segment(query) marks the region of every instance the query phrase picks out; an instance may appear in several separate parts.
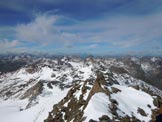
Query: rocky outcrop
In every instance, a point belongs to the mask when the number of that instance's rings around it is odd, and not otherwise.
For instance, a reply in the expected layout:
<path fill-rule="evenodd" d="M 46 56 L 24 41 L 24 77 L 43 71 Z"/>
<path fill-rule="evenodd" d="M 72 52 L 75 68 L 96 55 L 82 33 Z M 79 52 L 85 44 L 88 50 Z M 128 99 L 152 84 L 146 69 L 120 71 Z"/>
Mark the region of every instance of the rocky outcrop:
<path fill-rule="evenodd" d="M 29 103 L 27 104 L 26 109 L 31 107 L 33 103 L 33 102 L 37 97 L 37 96 L 41 94 L 43 90 L 43 83 L 39 81 L 40 82 L 38 82 L 32 87 L 25 92 L 21 98 L 22 99 L 28 98 L 29 99 Z"/>
<path fill-rule="evenodd" d="M 111 66 L 110 69 L 111 72 L 114 72 L 120 74 L 124 73 L 128 73 L 124 68 L 120 67 Z"/>
<path fill-rule="evenodd" d="M 29 100 L 31 100 L 35 99 L 38 95 L 42 93 L 43 87 L 43 83 L 41 82 L 37 82 L 36 84 L 25 92 L 21 98 L 22 99 L 29 98 Z"/>
<path fill-rule="evenodd" d="M 103 115 L 103 116 L 99 118 L 99 122 L 110 122 L 110 118 L 106 115 Z"/>
<path fill-rule="evenodd" d="M 118 120 L 122 122 L 140 122 L 140 120 L 133 116 L 132 117 L 128 116 L 123 117 L 119 116 L 117 112 L 119 103 L 114 99 L 111 98 L 111 94 L 115 94 L 119 92 L 121 92 L 121 90 L 115 87 L 111 86 L 110 92 L 107 86 L 111 85 L 109 84 L 107 84 L 103 75 L 101 72 L 97 72 L 97 77 L 95 81 L 89 80 L 77 82 L 76 83 L 69 91 L 64 99 L 62 99 L 59 103 L 54 105 L 53 108 L 54 109 L 50 112 L 49 113 L 48 118 L 43 122 L 65 122 L 63 121 L 72 122 L 82 122 L 87 118 L 82 115 L 84 115 L 84 111 L 86 108 L 93 95 L 100 92 L 104 93 L 109 96 L 109 102 L 110 100 L 109 109 L 110 111 L 113 116 L 111 119 L 106 115 L 104 115 L 99 118 L 98 119 L 99 122 L 114 122 L 117 120 Z M 157 116 L 162 112 L 162 108 L 158 106 L 162 105 L 161 104 L 160 99 L 155 99 L 154 102 L 154 104 L 160 109 L 152 110 L 152 121 L 155 121 Z M 140 115 L 146 117 L 147 115 L 143 109 L 139 108 L 138 107 L 137 113 L 142 114 Z M 91 119 L 90 122 L 96 122 L 96 120 Z"/>
<path fill-rule="evenodd" d="M 114 93 L 121 92 L 121 90 L 117 88 L 113 87 L 111 87 L 112 92 Z"/>
<path fill-rule="evenodd" d="M 103 92 L 107 94 L 108 96 L 109 94 L 109 90 L 104 87 L 106 84 L 106 82 L 102 73 L 99 72 L 97 75 L 97 77 L 94 84 L 93 85 L 93 86 L 89 94 L 87 101 L 89 101 L 94 94 L 99 92 Z"/>
<path fill-rule="evenodd" d="M 139 108 L 138 108 L 137 112 L 141 114 L 143 116 L 147 116 L 147 115 L 143 109 Z"/>
<path fill-rule="evenodd" d="M 69 91 L 64 99 L 63 99 L 57 104 L 53 106 L 53 110 L 50 112 L 48 118 L 44 121 L 47 122 L 61 122 L 64 120 L 66 120 L 68 122 L 72 121 L 75 122 L 82 122 L 85 118 L 83 117 L 84 111 L 89 101 L 94 94 L 99 92 L 103 92 L 107 94 L 107 95 L 109 94 L 109 90 L 104 88 L 104 86 L 106 83 L 105 79 L 104 78 L 102 73 L 98 73 L 95 82 L 93 83 L 93 87 L 88 86 L 93 82 L 91 80 L 81 81 L 73 86 Z M 101 120 L 104 119 L 108 120 L 107 119 L 106 117 L 102 117 Z M 78 96 L 77 93 L 80 91 L 81 92 Z M 81 84 L 83 85 L 80 85 Z M 86 96 L 88 97 L 85 97 Z"/>
<path fill-rule="evenodd" d="M 152 113 L 152 121 L 155 122 L 162 122 L 159 120 L 162 120 L 162 98 L 158 97 L 154 98 L 154 102 L 153 100 L 154 105 L 158 108 L 154 110 L 152 110 L 153 115 Z"/>
<path fill-rule="evenodd" d="M 48 118 L 44 121 L 47 122 L 63 122 L 61 121 L 66 120 L 68 122 L 72 121 L 72 120 L 76 122 L 82 122 L 83 118 L 82 115 L 83 117 L 83 110 L 81 108 L 85 106 L 87 104 L 86 99 L 85 101 L 83 97 L 85 94 L 87 89 L 86 89 L 88 81 L 84 81 L 86 82 L 82 85 L 81 86 L 79 82 L 79 84 L 75 84 L 74 87 L 71 88 L 64 99 L 63 99 L 57 104 L 53 106 L 53 110 L 50 112 Z M 81 94 L 79 95 L 79 99 L 77 99 L 76 95 L 75 97 L 76 92 L 80 91 L 81 89 Z"/>

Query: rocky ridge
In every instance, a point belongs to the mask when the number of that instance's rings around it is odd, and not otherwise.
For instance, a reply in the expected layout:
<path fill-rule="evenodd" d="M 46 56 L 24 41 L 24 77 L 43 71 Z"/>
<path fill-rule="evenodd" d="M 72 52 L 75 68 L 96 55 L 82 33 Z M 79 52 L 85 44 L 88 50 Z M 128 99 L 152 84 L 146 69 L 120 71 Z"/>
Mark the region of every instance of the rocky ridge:
<path fill-rule="evenodd" d="M 55 121 L 57 122 L 68 121 L 80 122 L 84 121 L 88 122 L 101 121 L 99 122 L 108 121 L 124 121 L 122 122 L 131 121 L 155 121 L 157 116 L 161 114 L 162 94 L 161 90 L 157 89 L 162 85 L 158 82 L 158 88 L 156 87 L 157 83 L 161 78 L 160 73 L 161 59 L 149 58 L 132 59 L 132 57 L 121 59 L 117 59 L 111 58 L 107 59 L 101 58 L 88 58 L 83 60 L 78 58 L 68 57 L 62 57 L 64 58 L 49 59 L 45 58 L 33 61 L 33 63 L 28 64 L 17 70 L 12 72 L 4 73 L 0 75 L 0 107 L 5 109 L 4 105 L 9 106 L 8 102 L 15 107 L 19 110 L 12 114 L 18 113 L 18 116 L 27 112 L 30 116 L 26 117 L 26 121 L 32 121 L 27 119 L 37 122 L 43 121 L 50 122 Z M 14 116 L 13 120 L 18 121 Z M 34 108 L 38 110 L 34 112 Z M 25 121 L 22 117 L 21 121 Z M 20 106 L 16 104 L 21 103 Z M 153 77 L 158 76 L 156 79 Z M 34 113 L 32 115 L 28 113 Z"/>

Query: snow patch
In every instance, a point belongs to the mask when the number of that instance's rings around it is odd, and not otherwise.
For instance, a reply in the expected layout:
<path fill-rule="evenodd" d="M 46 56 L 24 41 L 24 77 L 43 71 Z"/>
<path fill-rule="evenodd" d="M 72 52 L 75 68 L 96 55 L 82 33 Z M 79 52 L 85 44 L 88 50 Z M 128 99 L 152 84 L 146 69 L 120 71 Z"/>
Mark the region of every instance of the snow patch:
<path fill-rule="evenodd" d="M 89 122 L 90 119 L 96 120 L 96 122 L 99 118 L 100 117 L 103 115 L 108 115 L 111 119 L 112 117 L 112 115 L 110 111 L 109 112 L 109 108 L 108 106 L 110 103 L 109 98 L 106 94 L 102 93 L 97 93 L 95 94 L 94 94 L 89 102 L 89 103 L 85 110 L 84 115 L 86 117 L 87 117 L 85 121 L 85 122 Z"/>
<path fill-rule="evenodd" d="M 153 98 L 148 94 L 142 91 L 137 90 L 131 87 L 115 85 L 112 85 L 115 87 L 121 90 L 122 91 L 111 95 L 112 98 L 117 100 L 118 104 L 119 102 L 118 109 L 121 111 L 125 113 L 126 114 L 120 114 L 119 112 L 117 113 L 121 115 L 119 116 L 125 116 L 127 115 L 131 117 L 134 116 L 140 120 L 143 121 L 147 122 L 152 119 L 151 118 L 152 113 L 151 109 L 155 109 L 156 108 L 153 104 Z M 143 116 L 139 113 L 138 112 L 138 108 L 140 108 L 144 110 L 147 115 L 148 116 Z M 148 106 L 149 104 L 151 107 L 150 109 Z"/>

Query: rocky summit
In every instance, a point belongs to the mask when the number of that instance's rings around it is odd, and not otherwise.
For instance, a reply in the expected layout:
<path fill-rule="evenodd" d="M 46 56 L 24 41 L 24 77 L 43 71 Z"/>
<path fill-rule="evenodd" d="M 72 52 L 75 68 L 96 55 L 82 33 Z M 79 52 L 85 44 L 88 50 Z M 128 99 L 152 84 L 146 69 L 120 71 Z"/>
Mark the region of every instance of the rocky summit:
<path fill-rule="evenodd" d="M 135 57 L 131 56 L 115 57 L 92 57 L 81 58 L 74 56 L 60 56 L 43 58 L 30 55 L 31 56 L 19 56 L 1 57 L 0 62 L 4 66 L 0 68 L 0 121 L 3 122 L 75 122 L 161 122 L 162 110 L 162 59 L 158 57 Z M 15 67 L 9 68 L 16 63 Z M 5 60 L 9 63 L 4 64 Z"/>

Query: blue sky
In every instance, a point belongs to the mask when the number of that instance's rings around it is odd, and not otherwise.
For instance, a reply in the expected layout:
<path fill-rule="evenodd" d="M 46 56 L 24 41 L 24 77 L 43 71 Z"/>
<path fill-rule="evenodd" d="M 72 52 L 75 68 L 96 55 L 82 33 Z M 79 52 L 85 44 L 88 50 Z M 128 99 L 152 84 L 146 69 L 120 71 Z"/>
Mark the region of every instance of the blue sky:
<path fill-rule="evenodd" d="M 12 52 L 16 52 L 20 53 L 23 52 L 36 53 L 38 52 L 54 54 L 81 54 L 86 53 L 86 54 L 109 55 L 127 54 L 146 55 L 162 55 L 162 0 L 91 0 L 31 0 L 0 0 L 0 53 Z"/>

